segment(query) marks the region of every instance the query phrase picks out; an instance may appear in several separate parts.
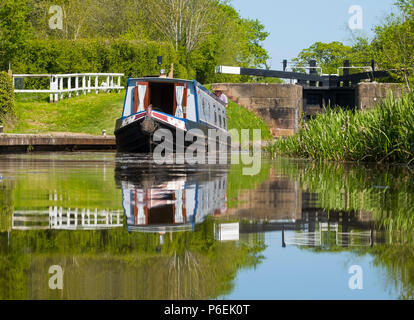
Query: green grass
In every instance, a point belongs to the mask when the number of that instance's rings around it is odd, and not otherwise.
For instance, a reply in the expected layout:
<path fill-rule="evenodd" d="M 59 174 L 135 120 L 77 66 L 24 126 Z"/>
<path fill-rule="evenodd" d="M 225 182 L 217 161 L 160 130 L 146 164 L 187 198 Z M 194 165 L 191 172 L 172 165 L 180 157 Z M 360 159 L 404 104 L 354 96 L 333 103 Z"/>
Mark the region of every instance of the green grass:
<path fill-rule="evenodd" d="M 239 130 L 242 129 L 250 129 L 250 138 L 252 141 L 252 130 L 257 129 L 261 129 L 261 140 L 271 140 L 273 136 L 272 135 L 268 126 L 265 121 L 260 118 L 254 113 L 239 105 L 230 101 L 227 109 L 228 125 L 228 130 L 235 129 Z M 232 137 L 235 142 L 240 140 L 236 137 Z"/>
<path fill-rule="evenodd" d="M 317 160 L 366 162 L 387 162 L 410 163 L 414 162 L 414 94 L 406 94 L 400 99 L 396 99 L 391 95 L 373 110 L 352 112 L 338 108 L 328 109 L 326 113 L 319 115 L 314 119 L 304 124 L 297 135 L 285 139 L 279 139 L 267 149 L 274 155 L 281 154 L 293 157 L 305 158 Z"/>
<path fill-rule="evenodd" d="M 67 98 L 57 103 L 49 103 L 46 96 L 17 96 L 16 105 L 17 122 L 14 126 L 10 125 L 6 125 L 6 132 L 13 133 L 32 133 L 65 132 L 94 134 L 98 135 L 102 133 L 102 130 L 106 130 L 109 135 L 113 133 L 116 118 L 119 118 L 122 112 L 125 92 L 118 93 L 105 93 L 82 95 L 78 97 Z"/>

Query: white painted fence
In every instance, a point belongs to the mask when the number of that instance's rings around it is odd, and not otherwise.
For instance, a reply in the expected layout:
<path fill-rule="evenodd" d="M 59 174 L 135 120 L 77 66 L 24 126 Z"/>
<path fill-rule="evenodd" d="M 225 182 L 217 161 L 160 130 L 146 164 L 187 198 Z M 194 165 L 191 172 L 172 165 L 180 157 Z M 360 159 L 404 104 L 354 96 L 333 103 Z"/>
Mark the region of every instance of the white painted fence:
<path fill-rule="evenodd" d="M 356 231 L 352 230 L 349 232 L 340 232 L 338 224 L 334 223 L 320 222 L 319 225 L 319 230 L 314 232 L 295 232 L 286 234 L 285 239 L 285 243 L 289 245 L 301 246 L 318 247 L 329 243 L 329 235 L 323 237 L 322 234 L 331 233 L 329 232 L 335 233 L 335 245 L 343 247 L 351 247 L 353 246 L 358 247 L 371 246 L 374 240 L 373 237 L 373 233 L 370 231 Z"/>
<path fill-rule="evenodd" d="M 43 89 L 14 89 L 15 93 L 50 93 L 50 102 L 56 102 L 63 99 L 65 94 L 69 98 L 71 97 L 73 92 L 77 97 L 81 93 L 85 94 L 93 91 L 97 94 L 101 91 L 106 91 L 117 90 L 118 92 L 124 88 L 121 84 L 121 78 L 125 74 L 117 73 L 82 73 L 78 74 L 13 74 L 13 80 L 15 84 L 15 79 L 36 78 L 50 78 L 50 85 L 49 89 L 41 90 Z M 72 79 L 74 79 L 74 87 L 72 87 Z"/>
<path fill-rule="evenodd" d="M 105 210 L 76 209 L 78 208 L 73 209 L 54 206 L 50 206 L 49 210 L 15 211 L 12 217 L 12 230 L 44 230 L 48 229 L 57 230 L 97 230 L 117 228 L 122 228 L 124 225 L 123 220 L 124 214 L 119 210 Z"/>

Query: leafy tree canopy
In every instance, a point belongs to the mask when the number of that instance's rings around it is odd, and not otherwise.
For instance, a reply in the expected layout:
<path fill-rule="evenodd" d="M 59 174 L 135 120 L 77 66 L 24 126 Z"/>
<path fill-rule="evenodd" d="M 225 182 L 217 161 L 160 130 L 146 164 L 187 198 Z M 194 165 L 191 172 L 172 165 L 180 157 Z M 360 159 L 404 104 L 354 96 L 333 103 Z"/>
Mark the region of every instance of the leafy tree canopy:
<path fill-rule="evenodd" d="M 6 69 L 9 60 L 16 56 L 17 52 L 21 55 L 31 50 L 21 50 L 30 45 L 30 40 L 65 40 L 78 41 L 82 39 L 123 39 L 131 41 L 153 41 L 171 44 L 176 53 L 175 65 L 180 75 L 190 78 L 196 77 L 200 82 L 210 82 L 222 79 L 215 74 L 215 65 L 224 64 L 239 66 L 258 67 L 266 66 L 269 57 L 262 44 L 269 34 L 258 20 L 243 19 L 228 1 L 216 0 L 49 0 L 4 0 L 5 4 L 0 9 L 0 41 L 2 45 L 0 51 L 0 65 Z M 50 22 L 61 17 L 63 23 L 57 28 L 50 28 Z M 56 10 L 58 5 L 60 12 Z"/>
<path fill-rule="evenodd" d="M 369 66 L 372 59 L 376 60 L 376 64 L 377 69 L 388 70 L 391 74 L 393 79 L 386 79 L 405 83 L 408 87 L 412 87 L 414 80 L 414 0 L 398 0 L 395 4 L 396 12 L 391 14 L 380 24 L 374 27 L 375 34 L 372 40 L 362 37 L 356 37 L 352 46 L 349 46 L 337 41 L 329 43 L 316 42 L 309 47 L 301 51 L 294 60 L 299 67 L 308 66 L 310 60 L 316 60 L 318 65 L 323 68 L 323 73 L 337 73 L 337 68 L 342 66 L 343 60 L 351 60 L 351 65 L 358 66 Z"/>

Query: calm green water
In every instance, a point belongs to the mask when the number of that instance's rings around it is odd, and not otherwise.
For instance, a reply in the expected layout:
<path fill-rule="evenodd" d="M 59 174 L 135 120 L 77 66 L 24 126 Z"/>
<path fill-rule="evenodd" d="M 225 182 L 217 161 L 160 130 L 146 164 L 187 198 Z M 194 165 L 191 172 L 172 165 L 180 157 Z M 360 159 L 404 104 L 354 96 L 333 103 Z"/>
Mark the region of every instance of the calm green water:
<path fill-rule="evenodd" d="M 242 166 L 157 166 L 146 156 L 116 155 L 112 153 L 40 153 L 20 155 L 0 155 L 0 299 L 412 299 L 414 295 L 414 249 L 413 245 L 414 189 L 414 176 L 410 169 L 396 166 L 390 168 L 356 165 L 319 164 L 285 159 L 263 160 L 260 174 L 252 177 L 242 175 Z"/>

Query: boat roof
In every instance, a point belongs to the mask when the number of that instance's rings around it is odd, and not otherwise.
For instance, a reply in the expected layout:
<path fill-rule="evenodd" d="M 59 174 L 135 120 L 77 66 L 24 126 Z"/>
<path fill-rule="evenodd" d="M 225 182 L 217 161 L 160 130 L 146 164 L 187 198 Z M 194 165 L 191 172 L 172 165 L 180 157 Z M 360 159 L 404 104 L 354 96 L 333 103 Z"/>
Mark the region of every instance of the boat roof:
<path fill-rule="evenodd" d="M 128 230 L 134 232 L 152 233 L 167 232 L 178 232 L 189 231 L 193 229 L 193 223 L 185 223 L 187 224 L 167 225 L 146 225 L 142 226 L 136 225 L 127 225 Z"/>
<path fill-rule="evenodd" d="M 184 83 L 192 83 L 195 81 L 197 84 L 203 86 L 194 80 L 189 80 L 174 78 L 166 78 L 158 77 L 152 76 L 154 77 L 147 77 L 133 78 L 129 78 L 128 81 L 128 85 L 130 84 L 130 80 L 132 82 L 140 81 L 151 82 L 158 82 L 175 83 L 179 82 Z"/>

